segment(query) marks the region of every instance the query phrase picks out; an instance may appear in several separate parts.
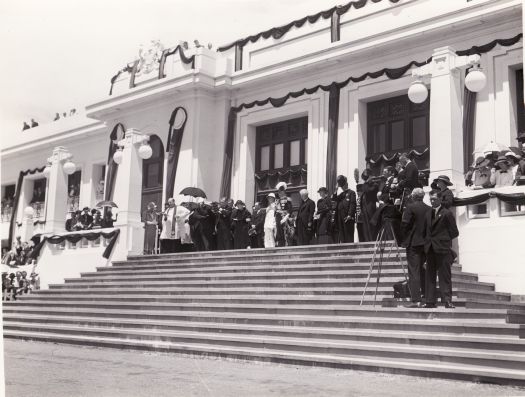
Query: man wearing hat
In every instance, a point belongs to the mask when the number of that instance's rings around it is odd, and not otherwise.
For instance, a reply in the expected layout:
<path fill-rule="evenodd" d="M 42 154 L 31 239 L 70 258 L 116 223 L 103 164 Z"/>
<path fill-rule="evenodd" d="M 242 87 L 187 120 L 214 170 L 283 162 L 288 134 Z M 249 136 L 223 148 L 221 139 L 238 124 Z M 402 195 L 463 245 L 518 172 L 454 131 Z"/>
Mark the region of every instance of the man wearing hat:
<path fill-rule="evenodd" d="M 318 189 L 318 193 L 321 197 L 317 202 L 317 212 L 315 213 L 315 217 L 317 222 L 316 226 L 317 244 L 329 244 L 333 243 L 333 238 L 332 240 L 331 234 L 332 226 L 331 228 L 332 210 L 332 200 L 328 196 L 328 190 L 325 186 Z"/>
<path fill-rule="evenodd" d="M 510 163 L 509 162 L 505 155 L 500 155 L 497 160 L 495 164 L 499 169 L 493 168 L 491 171 L 490 181 L 496 188 L 506 186 L 510 186 L 514 183 L 514 178 L 511 170 L 509 170 Z"/>
<path fill-rule="evenodd" d="M 268 205 L 265 211 L 264 230 L 264 248 L 273 248 L 276 244 L 275 240 L 277 232 L 277 214 L 275 200 L 276 198 L 274 192 L 267 195 Z"/>
<path fill-rule="evenodd" d="M 466 186 L 473 186 L 479 188 L 486 188 L 490 187 L 490 179 L 491 171 L 489 167 L 490 161 L 483 156 L 476 157 L 476 159 L 470 170 L 466 173 L 465 182 Z"/>
<path fill-rule="evenodd" d="M 442 301 L 446 308 L 453 309 L 452 298 L 452 278 L 451 267 L 453 262 L 452 249 L 452 240 L 458 237 L 459 233 L 454 215 L 451 211 L 442 205 L 440 191 L 433 189 L 430 193 L 430 200 L 433 208 L 427 213 L 426 229 L 425 253 L 427 257 L 427 261 L 425 289 L 426 308 L 435 308 L 437 303 L 436 290 L 436 274 L 439 279 L 439 287 Z"/>
<path fill-rule="evenodd" d="M 80 221 L 82 225 L 83 229 L 87 229 L 92 222 L 93 221 L 93 217 L 90 213 L 90 211 L 88 207 L 84 207 L 80 216 Z"/>
<path fill-rule="evenodd" d="M 220 250 L 229 250 L 233 249 L 233 241 L 231 223 L 231 214 L 233 210 L 228 204 L 226 197 L 221 199 L 219 204 L 215 215 L 216 227 L 217 249 Z"/>
<path fill-rule="evenodd" d="M 313 219 L 315 211 L 315 205 L 314 201 L 309 198 L 307 189 L 302 189 L 300 192 L 301 199 L 301 203 L 299 207 L 296 219 L 297 245 L 309 245 L 312 238 L 313 224 Z"/>
<path fill-rule="evenodd" d="M 277 214 L 276 219 L 276 229 L 277 233 L 276 240 L 279 247 L 286 245 L 286 230 L 285 230 L 288 226 L 288 220 L 291 214 L 292 210 L 292 203 L 291 198 L 286 195 L 287 184 L 284 182 L 279 182 L 276 186 L 277 191 L 276 206 L 276 210 Z"/>
<path fill-rule="evenodd" d="M 445 175 L 441 175 L 434 179 L 431 185 L 432 189 L 437 190 L 440 197 L 441 206 L 448 209 L 452 207 L 454 200 L 454 196 L 452 192 L 448 187 L 454 185 L 450 181 L 449 177 Z"/>
<path fill-rule="evenodd" d="M 235 208 L 232 212 L 231 218 L 232 222 L 233 237 L 234 243 L 234 249 L 244 249 L 250 247 L 250 241 L 248 233 L 251 225 L 251 216 L 250 212 L 246 209 L 243 201 L 238 200 L 235 204 Z"/>

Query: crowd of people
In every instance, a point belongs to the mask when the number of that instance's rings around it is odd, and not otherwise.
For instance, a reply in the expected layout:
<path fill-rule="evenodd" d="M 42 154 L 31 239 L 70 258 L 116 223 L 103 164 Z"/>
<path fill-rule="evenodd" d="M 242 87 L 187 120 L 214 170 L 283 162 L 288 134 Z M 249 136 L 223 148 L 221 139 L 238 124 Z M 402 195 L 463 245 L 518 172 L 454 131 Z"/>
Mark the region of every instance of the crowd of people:
<path fill-rule="evenodd" d="M 15 273 L 2 272 L 2 301 L 12 301 L 17 299 L 21 295 L 30 293 L 33 291 L 40 289 L 40 280 L 38 274 L 33 271 L 28 278 L 26 271 L 18 271 Z"/>
<path fill-rule="evenodd" d="M 38 274 L 34 271 L 35 263 L 31 256 L 32 251 L 35 245 L 35 241 L 22 242 L 21 237 L 17 235 L 9 251 L 6 247 L 2 251 L 2 263 L 3 267 L 2 274 L 2 300 L 16 300 L 17 296 L 40 288 L 40 280 Z M 23 270 L 15 270 L 27 265 L 33 265 L 33 270 L 28 277 L 27 271 Z"/>
<path fill-rule="evenodd" d="M 66 231 L 70 232 L 84 230 L 92 230 L 113 227 L 114 221 L 114 215 L 110 208 L 107 208 L 101 212 L 101 210 L 95 208 L 91 209 L 89 207 L 85 207 L 81 210 L 72 211 L 67 215 L 65 226 Z"/>
<path fill-rule="evenodd" d="M 418 167 L 406 154 L 399 158 L 400 167 L 387 166 L 381 177 L 374 177 L 368 168 L 361 175 L 363 182 L 357 185 L 357 193 L 349 188 L 347 178 L 341 174 L 337 178 L 337 183 L 331 193 L 325 186 L 318 189 L 319 199 L 316 204 L 310 197 L 306 189 L 300 190 L 301 204 L 293 211 L 291 198 L 287 191 L 287 184 L 283 182 L 278 183 L 275 192 L 268 193 L 264 209 L 261 202 L 256 202 L 250 212 L 243 201 L 223 198 L 218 202 L 183 203 L 177 206 L 174 199 L 169 200 L 161 213 L 154 202 L 149 203 L 143 217 L 145 228 L 145 254 L 153 253 L 158 245 L 161 253 L 177 252 L 190 250 L 201 251 L 252 248 L 264 248 L 314 244 L 347 243 L 353 242 L 356 227 L 360 241 L 374 241 L 384 219 L 396 219 L 395 231 L 400 229 L 401 214 L 398 208 L 409 200 L 408 192 L 421 185 Z M 446 196 L 448 182 L 437 181 Z M 158 234 L 160 242 L 155 241 Z"/>
<path fill-rule="evenodd" d="M 2 257 L 2 263 L 11 266 L 22 266 L 31 263 L 31 253 L 35 245 L 33 240 L 28 241 L 30 242 L 21 242 L 21 236 L 16 236 L 15 240 L 12 245 L 11 249 L 3 248 Z"/>
<path fill-rule="evenodd" d="M 510 150 L 506 152 L 497 154 L 489 153 L 485 156 L 478 156 L 473 163 L 465 177 L 465 184 L 470 187 L 480 189 L 496 187 L 501 187 L 521 184 L 525 184 L 525 152 L 516 150 Z"/>

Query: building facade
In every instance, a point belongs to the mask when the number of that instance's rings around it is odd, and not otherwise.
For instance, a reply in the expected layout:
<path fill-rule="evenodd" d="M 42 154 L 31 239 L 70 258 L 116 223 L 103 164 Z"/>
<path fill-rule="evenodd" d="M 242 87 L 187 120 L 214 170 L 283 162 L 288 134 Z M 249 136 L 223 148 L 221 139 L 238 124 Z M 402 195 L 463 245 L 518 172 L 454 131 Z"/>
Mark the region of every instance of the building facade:
<path fill-rule="evenodd" d="M 465 167 L 472 162 L 475 149 L 492 141 L 508 146 L 518 146 L 516 139 L 525 122 L 523 100 L 522 4 L 520 0 L 397 0 L 386 0 L 332 9 L 314 18 L 243 39 L 218 49 L 177 47 L 165 49 L 157 42 L 136 61 L 126 65 L 108 84 L 108 93 L 73 116 L 21 132 L 5 131 L 2 143 L 2 213 L 2 242 L 7 243 L 10 234 L 63 234 L 68 210 L 94 206 L 104 198 L 112 156 L 108 156 L 111 132 L 117 129 L 123 151 L 110 198 L 119 206 L 116 226 L 122 230 L 112 259 L 123 259 L 127 254 L 142 252 L 141 211 L 149 200 L 163 205 L 171 188 L 176 194 L 189 185 L 203 188 L 211 201 L 225 195 L 245 201 L 248 207 L 260 200 L 280 181 L 288 182 L 294 201 L 300 188 L 307 188 L 314 199 L 318 188 L 332 183 L 333 175 L 345 174 L 355 189 L 354 170 L 362 171 L 367 165 L 377 174 L 385 165 L 395 163 L 397 153 L 413 152 L 425 182 L 438 175 L 449 175 L 458 198 L 475 194 L 464 186 Z M 486 281 L 494 281 L 500 291 L 525 294 L 525 259 L 512 249 L 502 254 L 499 243 L 517 246 L 523 237 L 525 218 L 522 206 L 508 211 L 496 198 L 489 198 L 487 217 L 473 216 L 477 208 L 463 207 L 456 211 L 460 227 L 459 254 L 464 270 L 476 270 Z M 484 88 L 473 96 L 465 89 L 466 70 L 479 63 L 488 79 Z M 418 105 L 409 100 L 407 90 L 417 78 L 428 87 L 428 98 Z M 169 137 L 175 143 L 178 159 L 174 183 L 169 183 Z M 153 154 L 143 161 L 139 152 L 146 135 Z M 76 171 L 68 176 L 62 168 L 70 155 Z M 19 184 L 20 195 L 16 208 L 8 205 Z M 172 118 L 177 107 L 185 108 L 185 116 Z M 30 205 L 35 210 L 29 223 L 26 209 Z M 518 185 L 502 191 L 525 192 Z M 49 161 L 51 167 L 46 177 L 42 169 Z M 48 256 L 42 255 L 41 266 L 51 257 L 51 247 Z M 20 180 L 20 172 L 30 170 Z"/>

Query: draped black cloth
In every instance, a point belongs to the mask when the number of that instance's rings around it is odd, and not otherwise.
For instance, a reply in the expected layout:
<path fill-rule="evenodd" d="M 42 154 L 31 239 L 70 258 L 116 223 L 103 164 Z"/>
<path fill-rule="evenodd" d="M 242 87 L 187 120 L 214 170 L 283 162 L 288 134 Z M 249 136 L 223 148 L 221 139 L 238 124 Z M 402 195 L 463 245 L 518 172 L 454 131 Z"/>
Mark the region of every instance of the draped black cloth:
<path fill-rule="evenodd" d="M 307 22 L 312 24 L 315 23 L 321 19 L 330 19 L 335 13 L 339 16 L 344 14 L 352 8 L 358 9 L 364 7 L 368 2 L 368 0 L 360 0 L 356 1 L 352 1 L 342 6 L 335 6 L 327 10 L 321 11 L 315 14 L 306 16 L 302 18 L 293 21 L 285 25 L 272 28 L 233 42 L 225 46 L 219 47 L 217 51 L 222 52 L 227 50 L 235 46 L 243 47 L 249 42 L 255 43 L 262 38 L 267 39 L 271 37 L 275 39 L 281 38 L 293 28 L 300 28 Z M 381 2 L 383 0 L 369 0 L 373 3 Z M 388 0 L 392 3 L 397 3 L 401 0 Z"/>
<path fill-rule="evenodd" d="M 462 127 L 463 131 L 463 146 L 464 168 L 465 174 L 469 169 L 469 167 L 473 160 L 475 125 L 477 93 L 469 90 L 465 86 L 464 90 L 463 111 L 463 123 Z"/>
<path fill-rule="evenodd" d="M 114 154 L 118 148 L 118 142 L 124 138 L 125 128 L 122 123 L 117 123 L 114 127 L 110 135 L 110 143 L 108 153 L 107 167 L 105 184 L 104 193 L 104 200 L 108 201 L 112 200 L 117 171 L 118 169 L 118 164 L 114 162 L 113 157 Z"/>
<path fill-rule="evenodd" d="M 339 103 L 340 97 L 340 89 L 336 83 L 332 83 L 329 90 L 328 129 L 327 155 L 326 164 L 326 186 L 330 189 L 336 185 L 337 171 L 337 158 L 338 136 Z"/>
<path fill-rule="evenodd" d="M 22 184 L 23 180 L 26 175 L 33 174 L 41 172 L 45 169 L 46 166 L 42 167 L 20 171 L 17 181 L 15 191 L 15 195 L 13 199 L 12 215 L 10 220 L 8 240 L 8 247 L 10 248 L 12 245 L 16 225 L 17 225 L 16 221 L 17 211 L 19 204 Z"/>
<path fill-rule="evenodd" d="M 194 69 L 195 61 L 195 55 L 188 57 L 184 54 L 184 49 L 179 45 L 173 49 L 167 49 L 163 51 L 159 61 L 159 65 L 158 80 L 165 77 L 164 71 L 166 58 L 171 55 L 178 53 L 182 62 L 185 64 L 190 64 L 192 69 Z"/>
<path fill-rule="evenodd" d="M 168 139 L 166 147 L 166 151 L 168 152 L 167 176 L 166 197 L 166 203 L 168 199 L 173 197 L 175 180 L 178 163 L 184 130 L 187 120 L 187 112 L 184 107 L 178 106 L 173 111 L 170 118 L 169 123 Z M 176 117 L 179 112 L 182 112 L 184 118 L 182 124 L 178 127 L 174 128 Z"/>
<path fill-rule="evenodd" d="M 46 242 L 52 244 L 60 244 L 65 241 L 67 241 L 75 244 L 84 238 L 91 242 L 101 237 L 111 240 L 104 251 L 102 256 L 106 259 L 109 259 L 120 233 L 120 229 L 116 229 L 107 233 L 102 231 L 82 234 L 78 233 L 63 235 L 56 235 L 49 237 L 43 237 L 41 241 L 34 247 L 29 257 L 36 260 L 39 258 L 42 249 Z"/>
<path fill-rule="evenodd" d="M 472 197 L 466 198 L 454 198 L 453 206 L 458 206 L 475 205 L 483 203 L 490 198 L 495 197 L 504 202 L 509 204 L 520 205 L 525 205 L 525 193 L 514 193 L 508 194 L 491 191 L 490 192 L 482 193 L 478 195 Z"/>

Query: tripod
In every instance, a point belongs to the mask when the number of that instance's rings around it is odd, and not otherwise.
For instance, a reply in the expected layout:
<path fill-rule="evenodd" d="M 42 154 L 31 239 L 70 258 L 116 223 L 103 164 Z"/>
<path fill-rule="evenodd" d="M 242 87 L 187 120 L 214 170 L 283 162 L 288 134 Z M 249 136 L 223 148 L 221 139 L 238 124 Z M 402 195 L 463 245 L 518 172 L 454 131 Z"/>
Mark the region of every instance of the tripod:
<path fill-rule="evenodd" d="M 374 267 L 377 266 L 377 275 L 373 306 L 375 307 L 378 289 L 382 270 L 383 260 L 388 259 L 392 254 L 397 257 L 401 265 L 401 266 L 405 280 L 408 280 L 404 262 L 401 257 L 400 250 L 396 240 L 394 230 L 390 221 L 387 219 L 382 226 L 378 234 L 374 247 L 374 252 L 370 266 L 367 279 L 360 303 L 362 306 Z M 390 241 L 388 240 L 389 234 L 394 238 Z"/>

